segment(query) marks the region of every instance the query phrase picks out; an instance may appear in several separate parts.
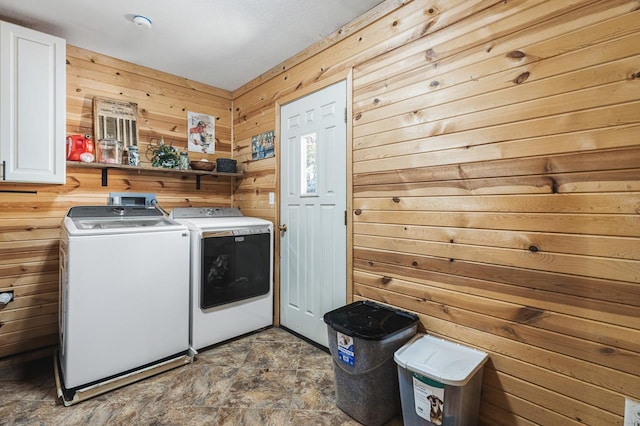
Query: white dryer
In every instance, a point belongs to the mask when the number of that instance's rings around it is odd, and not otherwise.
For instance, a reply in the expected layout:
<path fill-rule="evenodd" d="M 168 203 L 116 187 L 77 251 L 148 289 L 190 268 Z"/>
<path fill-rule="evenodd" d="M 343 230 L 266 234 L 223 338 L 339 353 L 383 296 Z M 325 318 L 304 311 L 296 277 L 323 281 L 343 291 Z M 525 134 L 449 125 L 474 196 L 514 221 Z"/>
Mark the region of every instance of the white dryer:
<path fill-rule="evenodd" d="M 189 228 L 191 237 L 190 334 L 192 347 L 197 350 L 268 326 L 273 324 L 273 223 L 262 219 L 246 217 L 236 208 L 215 207 L 197 208 L 175 208 L 169 217 Z"/>
<path fill-rule="evenodd" d="M 68 405 L 145 377 L 193 361 L 193 355 L 189 343 L 189 233 L 186 227 L 165 217 L 155 207 L 133 206 L 82 206 L 71 208 L 64 219 L 60 243 L 60 345 L 56 365 L 56 379 L 58 383 L 58 393 Z"/>

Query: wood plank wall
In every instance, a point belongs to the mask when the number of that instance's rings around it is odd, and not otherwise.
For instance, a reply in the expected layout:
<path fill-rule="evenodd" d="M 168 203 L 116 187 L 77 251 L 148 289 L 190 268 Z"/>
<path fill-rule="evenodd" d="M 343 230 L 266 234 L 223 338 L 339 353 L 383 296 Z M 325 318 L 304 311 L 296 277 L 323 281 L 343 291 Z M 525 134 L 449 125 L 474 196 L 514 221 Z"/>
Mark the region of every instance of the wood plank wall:
<path fill-rule="evenodd" d="M 275 207 L 267 204 L 266 192 L 276 191 L 277 160 L 249 161 L 249 136 L 275 128 L 275 104 L 353 67 L 353 212 L 354 299 L 375 299 L 419 314 L 422 330 L 488 351 L 491 357 L 484 371 L 480 424 L 523 425 L 622 425 L 625 396 L 640 399 L 640 42 L 640 2 L 628 0 L 593 1 L 493 0 L 413 0 L 299 64 L 283 64 L 281 72 L 234 91 L 236 155 L 247 167 L 247 178 L 236 194 L 237 205 L 277 222 Z"/>
<path fill-rule="evenodd" d="M 154 192 L 163 207 L 210 205 L 230 206 L 233 188 L 231 178 L 201 177 L 201 190 L 196 190 L 195 177 L 182 174 L 174 175 L 164 172 L 145 172 L 109 171 L 107 187 L 101 187 L 101 170 L 68 167 L 66 185 L 29 185 L 0 183 L 1 191 L 26 191 L 13 193 L 0 192 L 0 292 L 14 290 L 15 300 L 0 309 L 0 357 L 57 344 L 58 310 L 58 243 L 60 223 L 69 207 L 76 205 L 106 204 L 109 192 Z M 210 159 L 231 156 L 231 93 L 225 91 L 74 47 L 67 47 L 67 134 L 93 134 L 93 96 L 100 96 L 138 103 L 140 148 L 143 163 L 150 163 L 145 157 L 147 144 L 161 137 L 182 149 L 186 149 L 187 110 L 216 116 L 216 154 L 204 156 Z M 119 268 L 109 263 L 108 256 L 104 256 L 106 268 Z M 171 259 L 157 259 L 162 263 Z"/>

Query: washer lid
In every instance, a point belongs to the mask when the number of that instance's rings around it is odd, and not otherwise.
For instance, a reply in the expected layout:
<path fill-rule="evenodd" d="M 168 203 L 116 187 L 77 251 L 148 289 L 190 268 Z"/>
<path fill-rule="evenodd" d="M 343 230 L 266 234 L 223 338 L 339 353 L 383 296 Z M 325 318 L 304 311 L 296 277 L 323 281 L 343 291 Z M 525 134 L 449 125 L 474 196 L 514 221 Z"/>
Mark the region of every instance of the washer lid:
<path fill-rule="evenodd" d="M 76 218 L 80 217 L 85 218 L 111 218 L 134 217 L 164 217 L 163 213 L 155 207 L 151 206 L 133 206 L 111 205 L 102 205 L 98 206 L 81 206 L 71 207 L 67 214 L 68 217 Z"/>
<path fill-rule="evenodd" d="M 186 230 L 185 226 L 165 217 L 156 207 L 130 206 L 82 206 L 71 208 L 64 220 L 64 226 L 71 235 L 94 235 L 148 232 L 157 232 L 179 230 Z"/>
<path fill-rule="evenodd" d="M 72 218 L 72 220 L 77 229 L 84 230 L 109 230 L 125 228 L 140 228 L 159 227 L 174 226 L 176 223 L 164 217 L 145 217 L 143 218 Z"/>

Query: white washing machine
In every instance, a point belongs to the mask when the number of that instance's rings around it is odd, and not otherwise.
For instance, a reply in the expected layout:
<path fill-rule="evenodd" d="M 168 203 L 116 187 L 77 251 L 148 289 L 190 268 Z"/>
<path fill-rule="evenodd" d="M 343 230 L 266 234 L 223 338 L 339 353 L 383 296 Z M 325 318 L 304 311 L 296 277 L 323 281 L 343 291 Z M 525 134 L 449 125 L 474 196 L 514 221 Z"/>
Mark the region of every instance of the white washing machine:
<path fill-rule="evenodd" d="M 154 207 L 134 206 L 82 206 L 71 208 L 63 222 L 60 244 L 60 345 L 56 365 L 56 377 L 59 393 L 66 406 L 156 373 L 193 361 L 193 355 L 189 343 L 189 232 L 185 226 L 169 219 Z"/>
<path fill-rule="evenodd" d="M 189 228 L 191 236 L 191 283 L 190 334 L 192 347 L 197 350 L 265 327 L 273 324 L 273 226 L 271 222 L 262 219 L 243 216 L 239 209 L 219 207 L 197 208 L 174 208 L 170 217 Z"/>

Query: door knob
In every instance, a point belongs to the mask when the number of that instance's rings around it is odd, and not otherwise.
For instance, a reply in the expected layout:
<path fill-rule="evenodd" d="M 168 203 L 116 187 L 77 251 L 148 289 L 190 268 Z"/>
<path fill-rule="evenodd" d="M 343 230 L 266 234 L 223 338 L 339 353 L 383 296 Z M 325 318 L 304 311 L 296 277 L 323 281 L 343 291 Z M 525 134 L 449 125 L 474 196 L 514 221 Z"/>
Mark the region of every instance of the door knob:
<path fill-rule="evenodd" d="M 287 225 L 285 224 L 279 226 L 279 230 L 281 233 L 282 234 L 286 232 L 287 230 Z"/>

